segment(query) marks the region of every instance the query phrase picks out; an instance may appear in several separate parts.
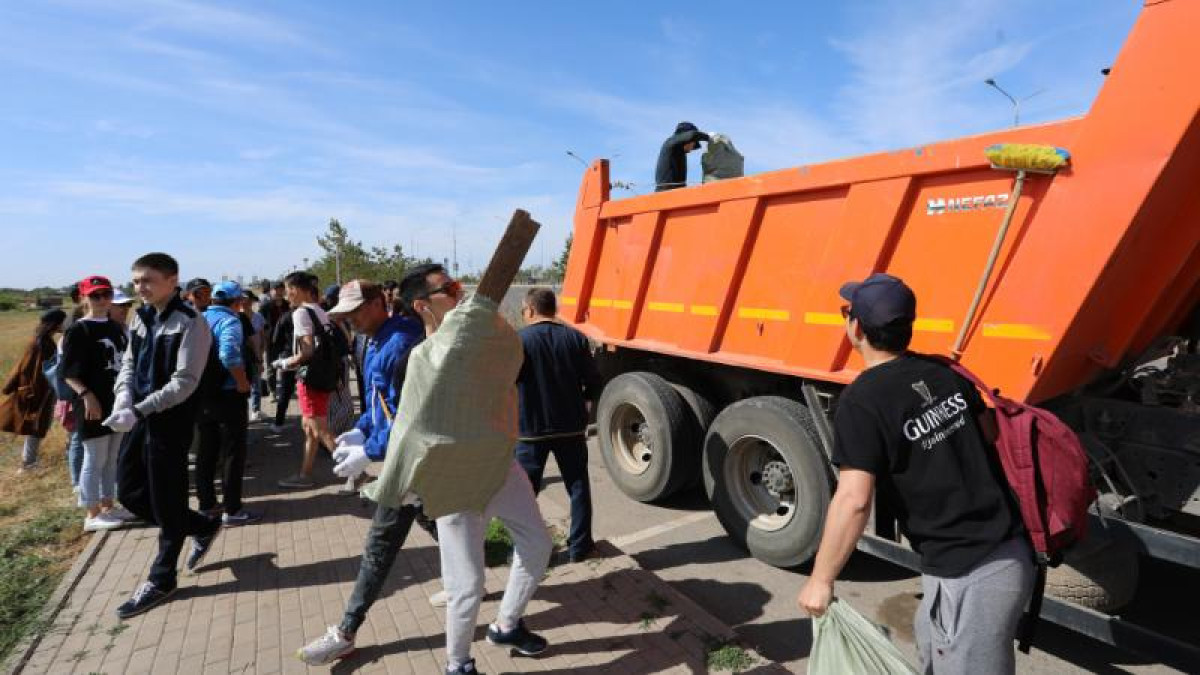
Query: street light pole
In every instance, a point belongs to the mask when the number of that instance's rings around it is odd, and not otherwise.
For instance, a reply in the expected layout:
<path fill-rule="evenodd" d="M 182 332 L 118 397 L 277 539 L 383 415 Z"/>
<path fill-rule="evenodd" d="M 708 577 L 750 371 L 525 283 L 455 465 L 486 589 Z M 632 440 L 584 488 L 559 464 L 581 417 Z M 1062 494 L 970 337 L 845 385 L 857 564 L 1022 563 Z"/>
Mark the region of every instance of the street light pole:
<path fill-rule="evenodd" d="M 1020 99 L 1018 99 L 1010 94 L 998 85 L 994 78 L 987 78 L 984 83 L 993 88 L 1010 100 L 1014 108 L 1014 119 L 1013 126 L 1019 126 L 1020 122 L 1020 106 L 1023 101 L 1027 101 L 1040 94 L 1044 93 L 1045 89 L 1041 89 Z"/>

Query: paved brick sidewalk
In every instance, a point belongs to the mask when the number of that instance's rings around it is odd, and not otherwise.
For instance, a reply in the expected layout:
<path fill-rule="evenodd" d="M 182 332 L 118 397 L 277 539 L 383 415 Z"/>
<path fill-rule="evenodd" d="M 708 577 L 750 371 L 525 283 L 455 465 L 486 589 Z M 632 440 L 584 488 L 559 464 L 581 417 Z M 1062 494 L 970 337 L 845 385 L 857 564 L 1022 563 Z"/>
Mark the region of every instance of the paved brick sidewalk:
<path fill-rule="evenodd" d="M 297 648 L 338 622 L 355 578 L 372 504 L 358 498 L 338 495 L 333 481 L 309 491 L 287 492 L 275 488 L 275 480 L 298 467 L 299 431 L 293 428 L 286 437 L 269 436 L 263 424 L 252 425 L 246 487 L 248 506 L 266 515 L 260 524 L 225 530 L 197 575 L 180 575 L 180 590 L 168 604 L 122 623 L 114 611 L 145 577 L 156 543 L 155 529 L 130 529 L 102 535 L 83 555 L 92 555 L 48 630 L 19 671 L 25 673 L 182 673 L 289 673 L 309 670 L 293 656 Z M 522 672 L 597 673 L 705 672 L 709 645 L 733 638 L 732 631 L 623 554 L 602 543 L 609 557 L 551 569 L 526 613 L 529 627 L 550 639 L 551 649 L 539 659 L 511 658 L 507 651 L 483 642 L 484 625 L 495 617 L 508 568 L 491 568 L 473 652 L 483 673 Z M 425 532 L 415 527 L 361 633 L 356 654 L 332 667 L 333 672 L 440 674 L 444 665 L 443 610 L 431 607 L 428 597 L 440 590 L 437 548 Z M 566 523 L 567 515 L 548 499 L 541 501 L 548 522 Z M 317 476 L 331 476 L 328 458 L 317 464 Z M 754 672 L 783 671 L 763 663 Z"/>

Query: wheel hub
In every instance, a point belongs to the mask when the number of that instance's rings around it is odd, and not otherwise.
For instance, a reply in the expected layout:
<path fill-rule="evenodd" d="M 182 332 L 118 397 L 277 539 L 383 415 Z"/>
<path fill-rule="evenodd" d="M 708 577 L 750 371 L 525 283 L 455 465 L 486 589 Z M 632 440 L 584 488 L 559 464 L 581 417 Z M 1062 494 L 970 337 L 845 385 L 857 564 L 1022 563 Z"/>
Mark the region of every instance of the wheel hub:
<path fill-rule="evenodd" d="M 762 484 L 770 493 L 776 496 L 793 491 L 794 485 L 792 474 L 787 464 L 782 461 L 775 460 L 767 463 L 762 470 Z"/>

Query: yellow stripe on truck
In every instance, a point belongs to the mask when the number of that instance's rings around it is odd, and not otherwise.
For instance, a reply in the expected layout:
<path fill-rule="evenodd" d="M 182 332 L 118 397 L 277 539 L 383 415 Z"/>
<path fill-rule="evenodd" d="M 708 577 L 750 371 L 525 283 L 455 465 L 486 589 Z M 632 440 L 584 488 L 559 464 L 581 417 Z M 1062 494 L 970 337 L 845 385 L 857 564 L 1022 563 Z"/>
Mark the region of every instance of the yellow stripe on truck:
<path fill-rule="evenodd" d="M 716 306 L 706 305 L 692 305 L 690 310 L 692 315 L 703 316 L 718 316 L 718 309 Z"/>
<path fill-rule="evenodd" d="M 649 302 L 647 306 L 649 310 L 654 311 L 674 313 L 682 313 L 685 311 L 685 307 L 683 303 L 661 302 Z"/>
<path fill-rule="evenodd" d="M 983 324 L 983 336 L 988 337 L 1046 341 L 1051 340 L 1052 336 L 1047 332 L 1035 326 L 1026 324 Z"/>
<path fill-rule="evenodd" d="M 592 298 L 589 304 L 593 307 L 612 307 L 613 303 L 612 299 L 602 298 Z"/>
<path fill-rule="evenodd" d="M 914 321 L 913 327 L 914 331 L 945 333 L 952 333 L 954 330 L 954 321 L 947 319 L 939 319 L 919 318 Z"/>
<path fill-rule="evenodd" d="M 790 313 L 784 310 L 744 307 L 739 309 L 738 314 L 739 318 L 780 321 L 786 321 L 790 320 Z"/>
<path fill-rule="evenodd" d="M 613 300 L 613 307 L 616 309 L 631 309 L 633 306 L 633 302 L 628 300 Z"/>
<path fill-rule="evenodd" d="M 804 316 L 805 323 L 815 325 L 841 326 L 845 323 L 845 319 L 838 313 L 806 312 Z"/>
<path fill-rule="evenodd" d="M 577 298 L 573 297 L 564 296 L 560 298 L 560 303 L 565 306 L 573 306 L 577 304 Z"/>

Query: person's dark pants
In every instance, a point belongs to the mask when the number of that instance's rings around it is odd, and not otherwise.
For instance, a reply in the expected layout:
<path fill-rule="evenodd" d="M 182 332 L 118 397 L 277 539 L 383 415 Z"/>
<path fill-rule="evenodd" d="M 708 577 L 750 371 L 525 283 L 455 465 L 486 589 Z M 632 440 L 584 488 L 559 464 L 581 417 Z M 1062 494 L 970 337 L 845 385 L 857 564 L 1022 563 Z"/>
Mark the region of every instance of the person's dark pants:
<path fill-rule="evenodd" d="M 396 557 L 405 542 L 417 513 L 417 508 L 409 504 L 396 509 L 378 505 L 368 533 L 359 571 L 340 628 L 343 633 L 355 634 L 364 621 L 367 613 L 378 598 Z"/>
<path fill-rule="evenodd" d="M 130 512 L 160 528 L 158 552 L 150 569 L 149 580 L 162 589 L 173 589 L 176 585 L 176 570 L 179 555 L 187 536 L 210 536 L 220 527 L 221 521 L 191 510 L 188 506 L 188 487 L 187 451 L 192 428 L 190 420 L 175 424 L 160 424 L 165 430 L 150 432 L 148 421 L 141 421 L 124 437 L 117 468 L 119 501 Z"/>
<path fill-rule="evenodd" d="M 568 541 L 568 554 L 572 556 L 584 556 L 595 546 L 592 536 L 592 508 L 588 468 L 586 437 L 582 434 L 577 437 L 531 442 L 518 442 L 516 452 L 516 458 L 526 472 L 536 494 L 541 492 L 543 476 L 548 456 L 553 454 L 570 498 L 571 512 L 571 523 Z"/>
<path fill-rule="evenodd" d="M 223 507 L 225 513 L 232 515 L 238 513 L 242 506 L 242 487 L 247 447 L 248 414 L 245 396 L 235 391 L 224 391 L 213 396 L 202 403 L 198 419 L 198 428 L 200 439 L 195 469 L 195 481 L 200 510 L 207 512 L 217 507 L 218 503 L 214 483 L 218 465 L 221 464 Z"/>
<path fill-rule="evenodd" d="M 286 419 L 287 408 L 291 399 L 294 395 L 296 390 L 296 376 L 294 371 L 282 371 L 278 376 L 277 381 L 278 389 L 277 387 L 275 422 L 275 426 L 282 426 Z"/>

